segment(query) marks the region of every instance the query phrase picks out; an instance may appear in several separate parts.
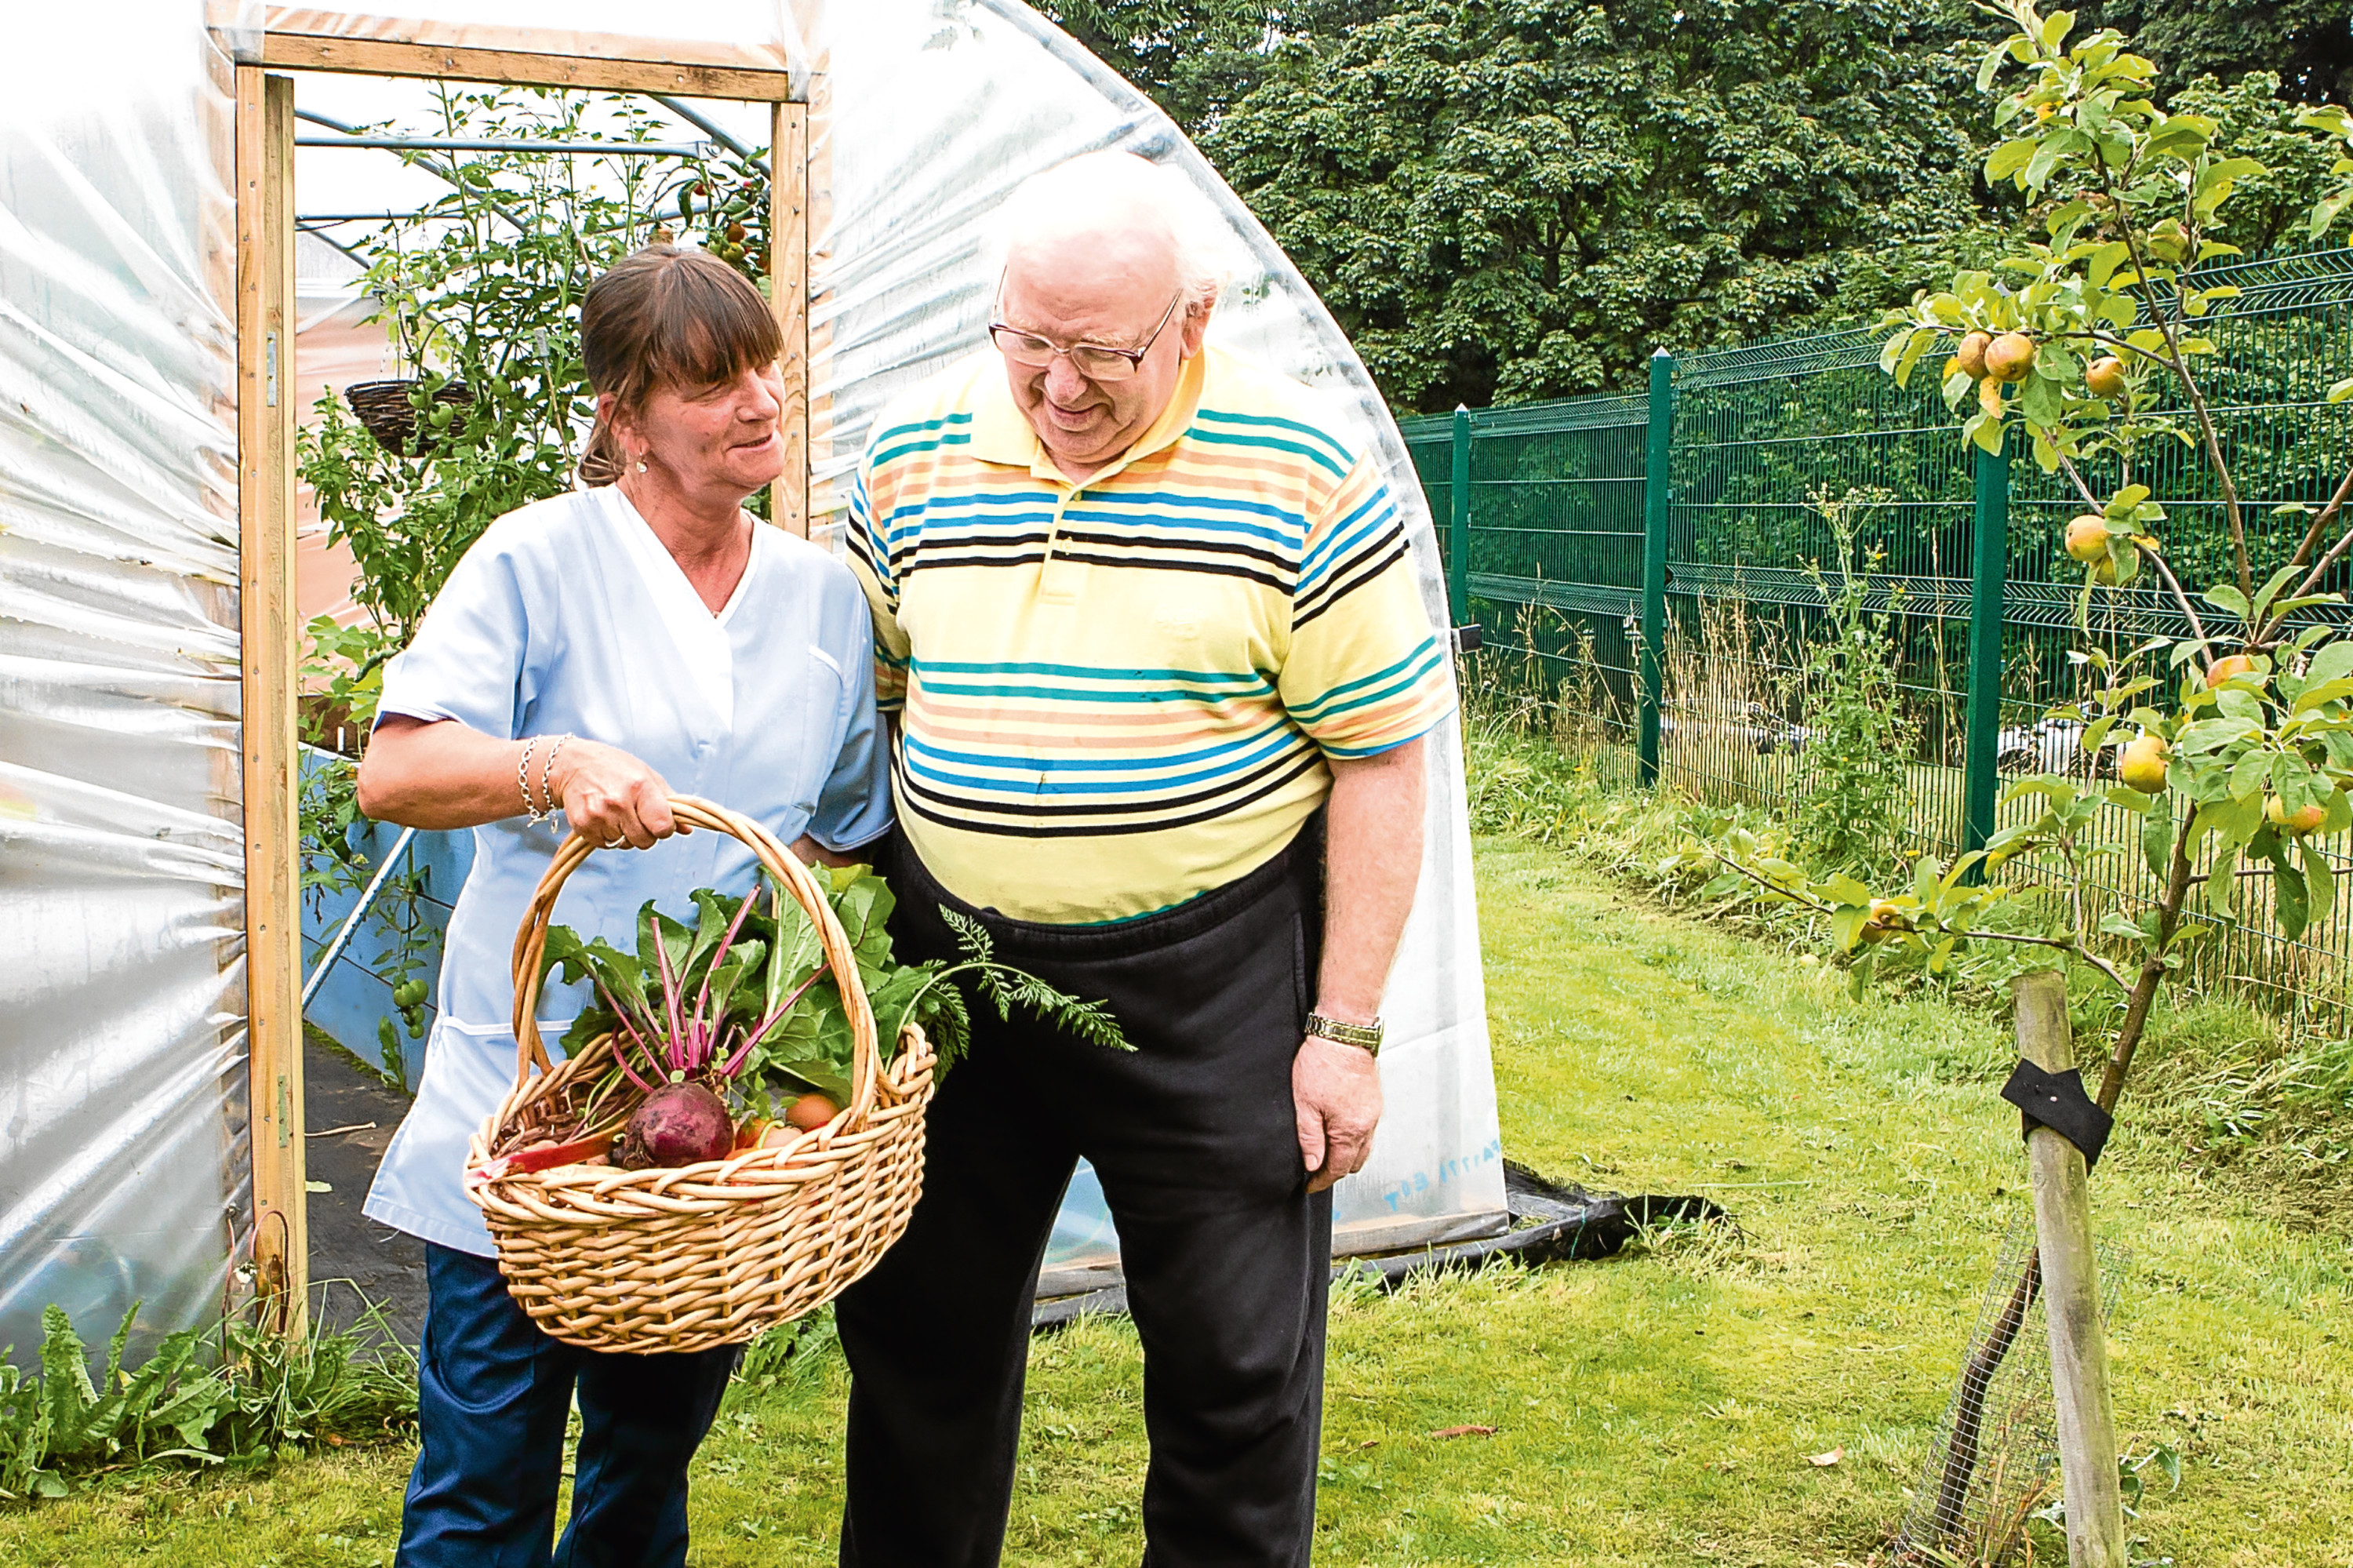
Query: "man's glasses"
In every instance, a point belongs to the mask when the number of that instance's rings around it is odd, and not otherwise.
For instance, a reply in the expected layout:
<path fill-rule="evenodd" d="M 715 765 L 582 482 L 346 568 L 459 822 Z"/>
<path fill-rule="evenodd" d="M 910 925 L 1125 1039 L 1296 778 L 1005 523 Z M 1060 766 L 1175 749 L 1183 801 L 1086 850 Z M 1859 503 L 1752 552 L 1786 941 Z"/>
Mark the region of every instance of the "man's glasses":
<path fill-rule="evenodd" d="M 1133 376 L 1173 317 L 1183 297 L 1181 290 L 1170 302 L 1157 325 L 1139 348 L 1129 349 L 1083 343 L 1065 348 L 1043 337 L 1000 322 L 991 323 L 988 331 L 995 346 L 1015 364 L 1034 369 L 1048 366 L 1058 355 L 1067 357 L 1078 373 L 1097 383 L 1119 382 Z"/>

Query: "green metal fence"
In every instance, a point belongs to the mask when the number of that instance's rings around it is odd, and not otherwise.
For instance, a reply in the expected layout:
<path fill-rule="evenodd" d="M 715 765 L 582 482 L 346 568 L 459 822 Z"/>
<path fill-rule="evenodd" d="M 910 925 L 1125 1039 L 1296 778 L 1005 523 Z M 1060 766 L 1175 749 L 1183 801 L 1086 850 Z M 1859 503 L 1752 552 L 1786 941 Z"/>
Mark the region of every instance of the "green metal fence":
<path fill-rule="evenodd" d="M 1405 437 L 1439 526 L 1456 619 L 1482 624 L 1483 679 L 1538 694 L 1605 767 L 1630 782 L 1655 778 L 1703 799 L 1794 810 L 1810 785 L 1801 662 L 1824 614 L 1820 574 L 1837 577 L 1841 556 L 1827 513 L 1844 507 L 1852 525 L 1849 555 L 1894 639 L 1912 743 L 1888 764 L 1908 770 L 1915 843 L 1950 856 L 2029 807 L 1995 805 L 2007 777 L 2086 768 L 2073 733 L 2043 716 L 2083 688 L 2070 659 L 2081 573 L 2057 551 L 2061 527 L 2083 505 L 2065 482 L 2022 456 L 1986 457 L 1964 448 L 1926 364 L 1907 392 L 1876 368 L 1881 335 L 1857 330 L 1654 361 L 1651 396 L 1596 397 L 1403 420 Z M 2328 405 L 2326 388 L 2353 370 L 2353 250 L 2246 262 L 2229 270 L 2242 292 L 2205 323 L 2219 346 L 2202 383 L 2234 465 L 2260 581 L 2294 549 L 2304 523 L 2271 515 L 2284 502 L 2323 503 L 2353 458 L 2353 404 Z M 2264 991 L 2282 1008 L 2339 1007 L 2337 976 L 2353 943 L 2347 914 L 2290 944 L 2270 927 L 2267 887 L 2256 886 L 2248 921 L 2208 954 L 2218 976 Z M 2217 477 L 2200 452 L 2168 437 L 2146 444 L 2133 474 L 2167 504 L 2166 556 L 2187 584 L 2227 581 L 2228 551 Z M 2122 649 L 2153 634 L 2186 635 L 2186 621 L 2147 581 L 2094 597 L 2094 633 Z M 2102 893 L 2129 904 L 2152 891 L 2137 853 L 2101 861 Z M 2084 473 L 2099 495 L 2120 482 L 2112 459 Z M 2231 617 L 2200 607 L 2209 634 L 2228 634 Z"/>

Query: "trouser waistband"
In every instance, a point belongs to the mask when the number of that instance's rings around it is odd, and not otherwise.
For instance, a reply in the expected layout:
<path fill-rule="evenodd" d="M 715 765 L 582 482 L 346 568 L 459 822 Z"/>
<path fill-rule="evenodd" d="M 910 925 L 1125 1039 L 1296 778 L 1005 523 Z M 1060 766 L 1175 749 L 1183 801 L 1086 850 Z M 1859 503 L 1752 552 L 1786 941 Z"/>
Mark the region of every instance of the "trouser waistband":
<path fill-rule="evenodd" d="M 1319 810 L 1276 855 L 1240 877 L 1173 906 L 1134 918 L 1103 924 L 1067 925 L 1016 919 L 991 908 L 973 906 L 944 887 L 923 865 L 900 830 L 892 833 L 888 874 L 900 902 L 925 899 L 982 924 L 997 945 L 1010 952 L 1070 962 L 1116 959 L 1156 951 L 1217 929 L 1286 885 L 1302 889 L 1305 906 L 1314 912 L 1320 905 L 1323 876 L 1324 816 Z"/>

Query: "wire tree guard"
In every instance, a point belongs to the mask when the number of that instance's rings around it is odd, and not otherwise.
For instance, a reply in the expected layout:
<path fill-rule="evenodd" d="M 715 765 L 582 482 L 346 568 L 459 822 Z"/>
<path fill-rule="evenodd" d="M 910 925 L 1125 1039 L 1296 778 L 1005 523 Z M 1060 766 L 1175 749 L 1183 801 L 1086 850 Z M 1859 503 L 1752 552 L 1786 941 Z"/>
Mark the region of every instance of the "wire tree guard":
<path fill-rule="evenodd" d="M 2014 1219 L 1992 1273 L 1952 1398 L 1930 1442 L 1907 1514 L 1892 1549 L 1893 1562 L 1919 1568 L 1999 1568 L 2019 1556 L 2029 1519 L 2053 1498 L 2060 1478 L 2050 1354 L 2042 1294 L 2036 1227 L 2031 1213 Z M 2120 1251 L 2103 1245 L 2098 1253 L 2105 1287 L 2102 1316 L 2113 1320 L 2117 1281 L 2127 1260 Z"/>
<path fill-rule="evenodd" d="M 814 1310 L 866 1272 L 903 1231 L 921 1188 L 925 1111 L 933 1091 L 934 1053 L 917 1027 L 906 1026 L 896 1060 L 885 1068 L 852 949 L 814 875 L 755 821 L 702 799 L 672 796 L 669 805 L 681 824 L 729 833 L 744 842 L 811 919 L 849 1018 L 853 1038 L 851 1101 L 831 1121 L 781 1146 L 742 1150 L 719 1161 L 633 1171 L 586 1164 L 485 1177 L 494 1149 L 537 1120 L 553 1120 L 574 1086 L 595 1078 L 615 1054 L 609 1034 L 552 1068 L 534 1019 L 550 915 L 565 880 L 598 847 L 575 832 L 556 853 L 521 925 L 513 949 L 517 1086 L 473 1138 L 467 1163 L 467 1191 L 484 1213 L 512 1298 L 550 1336 L 584 1349 L 639 1353 L 691 1351 L 748 1340 L 765 1329 Z"/>

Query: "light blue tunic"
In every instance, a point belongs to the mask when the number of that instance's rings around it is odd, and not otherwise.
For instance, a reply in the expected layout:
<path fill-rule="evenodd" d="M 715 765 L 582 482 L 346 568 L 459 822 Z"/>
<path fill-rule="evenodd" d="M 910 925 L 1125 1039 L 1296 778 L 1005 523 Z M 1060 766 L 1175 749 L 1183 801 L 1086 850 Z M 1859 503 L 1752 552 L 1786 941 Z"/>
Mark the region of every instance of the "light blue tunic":
<path fill-rule="evenodd" d="M 606 487 L 539 502 L 498 520 L 459 562 L 409 647 L 386 667 L 379 715 L 455 721 L 504 739 L 573 734 L 627 749 L 656 770 L 676 793 L 702 796 L 756 819 L 786 844 L 806 832 L 830 849 L 849 850 L 878 838 L 891 823 L 886 748 L 880 743 L 873 703 L 871 614 L 851 573 L 823 550 L 771 526 L 755 526 L 750 561 L 732 600 L 713 617 L 658 538 L 617 488 Z M 510 955 L 519 921 L 568 826 L 561 815 L 534 827 L 519 814 L 474 830 L 474 864 L 454 903 L 440 977 L 438 1006 L 416 1101 L 390 1145 L 364 1207 L 371 1218 L 429 1241 L 485 1256 L 494 1250 L 479 1211 L 461 1190 L 468 1139 L 515 1083 Z M 554 920 L 634 948 L 636 915 L 646 899 L 687 917 L 691 890 L 708 885 L 732 895 L 753 885 L 755 860 L 731 836 L 700 830 L 652 848 L 596 853 L 567 880 Z M 544 991 L 538 1012 L 552 1057 L 586 983 Z M 536 793 L 544 742 L 531 764 Z"/>

